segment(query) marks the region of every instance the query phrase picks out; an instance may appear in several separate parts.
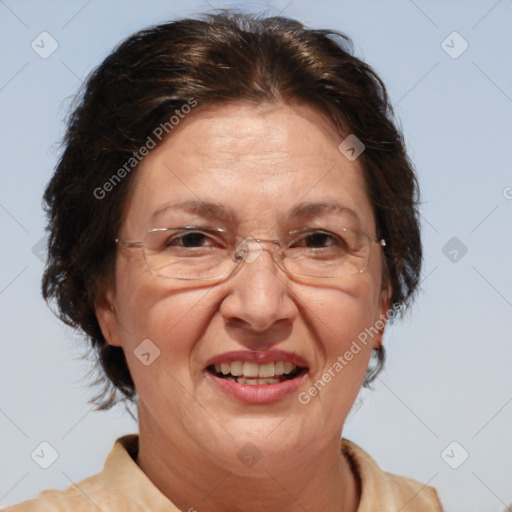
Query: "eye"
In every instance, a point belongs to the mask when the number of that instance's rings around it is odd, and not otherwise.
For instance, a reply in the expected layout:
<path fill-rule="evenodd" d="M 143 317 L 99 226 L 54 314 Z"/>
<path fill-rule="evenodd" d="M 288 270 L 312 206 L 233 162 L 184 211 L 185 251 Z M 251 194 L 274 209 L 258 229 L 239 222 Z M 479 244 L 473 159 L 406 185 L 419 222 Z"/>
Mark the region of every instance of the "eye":
<path fill-rule="evenodd" d="M 307 235 L 304 239 L 305 243 L 307 247 L 323 247 L 330 246 L 337 243 L 337 238 L 327 233 L 321 232 L 317 232 Z"/>
<path fill-rule="evenodd" d="M 196 254 L 194 255 L 204 254 L 212 250 L 221 249 L 225 249 L 227 245 L 223 238 L 222 234 L 217 230 L 205 228 L 191 227 L 182 227 L 178 228 L 159 228 L 148 232 L 147 238 L 145 242 L 146 249 L 154 253 L 163 252 L 171 252 L 177 255 Z"/>
<path fill-rule="evenodd" d="M 339 236 L 323 231 L 312 231 L 302 235 L 298 238 L 290 245 L 291 248 L 300 247 L 321 249 L 322 248 L 346 248 L 346 242 Z"/>
<path fill-rule="evenodd" d="M 165 247 L 175 246 L 179 246 L 187 248 L 202 247 L 209 246 L 215 242 L 211 237 L 206 234 L 202 232 L 196 231 L 186 232 L 170 237 L 166 240 Z"/>

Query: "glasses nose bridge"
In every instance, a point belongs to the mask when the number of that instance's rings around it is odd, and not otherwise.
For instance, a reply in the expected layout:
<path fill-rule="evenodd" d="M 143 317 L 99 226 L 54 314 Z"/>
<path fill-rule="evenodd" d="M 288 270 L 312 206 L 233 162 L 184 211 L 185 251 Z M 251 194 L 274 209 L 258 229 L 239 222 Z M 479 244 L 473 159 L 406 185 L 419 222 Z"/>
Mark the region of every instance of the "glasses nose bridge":
<path fill-rule="evenodd" d="M 255 238 L 251 236 L 248 236 L 240 243 L 236 249 L 235 254 L 236 259 L 240 262 L 243 261 L 247 263 L 252 263 L 265 251 L 270 253 L 275 263 L 281 268 L 280 262 L 284 258 L 284 251 L 281 243 L 279 240 L 271 239 L 265 239 Z M 270 245 L 271 248 L 267 247 Z"/>

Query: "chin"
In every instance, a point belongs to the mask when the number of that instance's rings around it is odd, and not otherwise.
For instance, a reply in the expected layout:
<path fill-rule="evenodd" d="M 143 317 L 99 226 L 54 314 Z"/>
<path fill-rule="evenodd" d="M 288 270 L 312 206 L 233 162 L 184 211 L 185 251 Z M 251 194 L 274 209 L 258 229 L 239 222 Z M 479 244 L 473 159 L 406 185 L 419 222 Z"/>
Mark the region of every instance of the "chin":
<path fill-rule="evenodd" d="M 294 458 L 292 454 L 299 456 L 304 453 L 305 449 L 314 449 L 315 440 L 319 440 L 320 436 L 297 420 L 292 412 L 287 418 L 285 415 L 277 417 L 255 418 L 240 417 L 222 424 L 230 435 L 223 430 L 219 437 L 209 435 L 206 448 L 212 454 L 216 463 L 236 474 L 255 477 L 260 473 L 262 477 L 279 468 L 285 469 L 285 465 L 293 465 Z M 213 429 L 217 432 L 220 426 L 216 425 Z M 319 424 L 318 429 L 324 429 Z"/>

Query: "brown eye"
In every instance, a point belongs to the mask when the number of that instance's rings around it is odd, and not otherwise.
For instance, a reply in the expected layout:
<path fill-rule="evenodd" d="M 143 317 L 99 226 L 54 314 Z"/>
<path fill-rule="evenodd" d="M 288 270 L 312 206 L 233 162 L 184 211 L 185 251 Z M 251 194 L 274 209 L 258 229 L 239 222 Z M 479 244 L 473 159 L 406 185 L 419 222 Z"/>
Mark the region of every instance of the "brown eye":
<path fill-rule="evenodd" d="M 332 245 L 336 243 L 336 239 L 331 235 L 321 232 L 316 232 L 304 237 L 304 242 L 307 247 L 324 247 Z"/>
<path fill-rule="evenodd" d="M 195 247 L 204 247 L 208 242 L 209 237 L 205 234 L 200 232 L 190 232 L 174 237 L 167 241 L 167 246 L 174 245 L 179 245 L 190 248 Z"/>
<path fill-rule="evenodd" d="M 314 232 L 310 232 L 305 234 L 294 242 L 291 247 L 314 248 L 322 249 L 323 248 L 345 248 L 346 244 L 344 240 L 333 234 L 322 231 L 316 231 Z"/>

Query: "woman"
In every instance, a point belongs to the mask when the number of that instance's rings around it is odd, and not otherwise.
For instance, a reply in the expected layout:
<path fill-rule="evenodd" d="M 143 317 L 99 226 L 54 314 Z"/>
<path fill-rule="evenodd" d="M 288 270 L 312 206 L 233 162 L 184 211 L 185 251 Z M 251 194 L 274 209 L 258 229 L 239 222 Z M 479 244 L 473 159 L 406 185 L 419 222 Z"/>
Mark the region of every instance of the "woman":
<path fill-rule="evenodd" d="M 335 32 L 305 29 L 299 22 L 283 18 L 261 18 L 227 12 L 197 20 L 181 20 L 136 33 L 115 50 L 90 77 L 70 120 L 63 154 L 45 195 L 49 216 L 49 260 L 42 285 L 46 300 L 56 300 L 62 320 L 85 333 L 97 353 L 106 384 L 96 403 L 106 409 L 120 398 L 137 402 L 139 434 L 118 439 L 101 472 L 64 491 L 44 491 L 37 499 L 6 509 L 10 511 L 54 510 L 309 511 L 440 511 L 436 490 L 415 481 L 382 471 L 362 449 L 341 436 L 344 423 L 360 389 L 373 380 L 384 364 L 383 332 L 387 321 L 410 303 L 418 284 L 421 259 L 416 180 L 392 116 L 384 86 L 373 70 L 352 55 L 348 38 Z"/>

